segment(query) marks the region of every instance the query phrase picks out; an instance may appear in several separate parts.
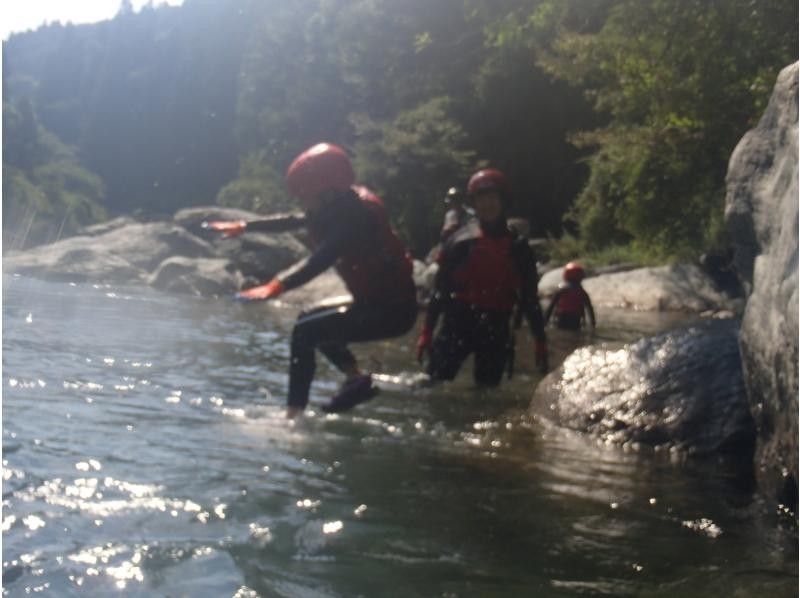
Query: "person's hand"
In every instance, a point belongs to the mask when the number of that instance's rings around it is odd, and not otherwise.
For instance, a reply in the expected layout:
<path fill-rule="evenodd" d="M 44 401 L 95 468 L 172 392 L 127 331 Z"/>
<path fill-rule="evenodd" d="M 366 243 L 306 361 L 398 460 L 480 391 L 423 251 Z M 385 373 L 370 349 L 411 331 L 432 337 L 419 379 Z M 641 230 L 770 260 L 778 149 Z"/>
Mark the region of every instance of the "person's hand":
<path fill-rule="evenodd" d="M 274 279 L 266 284 L 255 287 L 236 293 L 235 298 L 237 300 L 246 302 L 253 301 L 269 300 L 278 296 L 284 291 L 283 283 L 278 279 Z"/>
<path fill-rule="evenodd" d="M 202 227 L 205 229 L 209 229 L 223 233 L 222 238 L 232 238 L 240 235 L 245 232 L 247 225 L 246 221 L 242 220 L 236 220 L 232 221 L 217 221 L 203 222 Z"/>
<path fill-rule="evenodd" d="M 425 354 L 429 352 L 432 344 L 432 330 L 427 326 L 422 329 L 417 342 L 417 361 L 422 364 Z"/>
<path fill-rule="evenodd" d="M 534 348 L 535 364 L 539 367 L 541 372 L 544 373 L 548 371 L 548 349 L 545 341 L 536 339 L 534 343 Z"/>

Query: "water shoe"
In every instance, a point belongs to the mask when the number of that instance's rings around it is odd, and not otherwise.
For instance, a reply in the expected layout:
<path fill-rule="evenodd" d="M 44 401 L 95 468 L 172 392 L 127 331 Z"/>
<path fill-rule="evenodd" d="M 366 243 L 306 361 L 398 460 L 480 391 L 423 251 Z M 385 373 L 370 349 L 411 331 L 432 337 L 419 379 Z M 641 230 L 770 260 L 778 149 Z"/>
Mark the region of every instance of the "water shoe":
<path fill-rule="evenodd" d="M 371 376 L 367 374 L 354 379 L 345 383 L 337 394 L 333 397 L 329 403 L 321 407 L 322 411 L 329 413 L 337 413 L 349 410 L 357 405 L 374 397 L 379 393 L 379 389 L 373 384 Z"/>

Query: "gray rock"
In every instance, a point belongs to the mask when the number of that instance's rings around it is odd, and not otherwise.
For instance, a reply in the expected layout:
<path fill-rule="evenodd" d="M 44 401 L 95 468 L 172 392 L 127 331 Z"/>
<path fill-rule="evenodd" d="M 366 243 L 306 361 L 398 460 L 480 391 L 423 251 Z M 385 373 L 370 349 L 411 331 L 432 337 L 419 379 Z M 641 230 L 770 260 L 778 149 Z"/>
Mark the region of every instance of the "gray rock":
<path fill-rule="evenodd" d="M 79 231 L 78 236 L 98 236 L 125 226 L 139 223 L 134 219 L 127 216 L 121 216 L 110 220 L 85 227 Z"/>
<path fill-rule="evenodd" d="M 166 222 L 155 222 L 153 223 L 136 223 L 112 230 L 107 233 L 94 237 L 94 243 L 112 254 L 120 257 L 132 264 L 148 271 L 154 270 L 163 260 L 176 255 L 193 258 L 205 258 L 214 256 L 213 246 L 191 234 L 183 228 Z"/>
<path fill-rule="evenodd" d="M 140 282 L 166 258 L 177 255 L 195 258 L 213 256 L 213 248 L 207 243 L 189 233 L 181 227 L 167 223 L 135 223 L 112 227 L 106 232 L 91 236 L 77 236 L 8 256 L 3 262 L 6 271 L 51 278 L 100 282 L 131 283 Z"/>
<path fill-rule="evenodd" d="M 727 309 L 735 311 L 737 304 L 735 300 L 717 289 L 712 279 L 698 266 L 691 264 L 681 264 L 672 266 L 633 268 L 629 265 L 599 271 L 595 275 L 589 270 L 583 285 L 596 307 L 601 306 L 656 311 L 680 311 L 697 313 Z M 551 296 L 563 281 L 561 267 L 549 271 L 541 277 L 539 284 L 540 297 Z"/>
<path fill-rule="evenodd" d="M 638 269 L 595 277 L 585 280 L 583 285 L 595 305 L 601 305 L 630 308 L 640 310 L 702 312 L 710 310 L 731 308 L 731 299 L 717 290 L 711 278 L 697 266 L 692 264 L 679 264 L 672 266 L 666 266 Z"/>
<path fill-rule="evenodd" d="M 745 383 L 750 404 L 758 429 L 758 441 L 755 464 L 758 480 L 765 491 L 796 508 L 798 475 L 798 272 L 798 62 L 781 71 L 767 108 L 758 125 L 744 136 L 731 156 L 727 178 L 726 219 L 734 249 L 734 260 L 748 296 L 742 323 L 741 350 Z"/>
<path fill-rule="evenodd" d="M 134 265 L 124 258 L 109 252 L 102 244 L 96 243 L 93 237 L 78 236 L 62 240 L 54 244 L 37 247 L 23 252 L 4 256 L 3 265 L 4 272 L 13 272 L 35 277 L 78 282 L 142 283 L 148 272 Z"/>
<path fill-rule="evenodd" d="M 559 425 L 620 445 L 643 445 L 680 452 L 686 455 L 707 455 L 719 453 L 743 454 L 748 465 L 752 457 L 754 429 L 744 392 L 737 339 L 738 321 L 714 319 L 701 325 L 677 330 L 644 339 L 617 349 L 600 346 L 583 347 L 573 352 L 558 369 L 550 373 L 538 386 L 531 405 L 532 415 L 552 421 Z"/>
<path fill-rule="evenodd" d="M 175 256 L 163 261 L 155 271 L 147 277 L 147 283 L 152 287 L 172 292 L 192 294 L 202 296 L 214 296 L 231 295 L 241 288 L 243 282 L 241 273 L 231 266 L 230 262 L 223 258 L 191 258 L 180 256 Z"/>
<path fill-rule="evenodd" d="M 247 284 L 251 286 L 268 280 L 280 271 L 306 256 L 309 252 L 308 248 L 300 241 L 297 234 L 288 233 L 270 234 L 249 232 L 236 238 L 224 238 L 219 233 L 201 228 L 203 222 L 215 220 L 257 220 L 264 217 L 255 213 L 237 209 L 209 206 L 183 209 L 175 214 L 174 222 L 187 229 L 191 234 L 200 236 L 213 246 L 214 253 L 229 260 L 234 268 L 242 273 Z"/>

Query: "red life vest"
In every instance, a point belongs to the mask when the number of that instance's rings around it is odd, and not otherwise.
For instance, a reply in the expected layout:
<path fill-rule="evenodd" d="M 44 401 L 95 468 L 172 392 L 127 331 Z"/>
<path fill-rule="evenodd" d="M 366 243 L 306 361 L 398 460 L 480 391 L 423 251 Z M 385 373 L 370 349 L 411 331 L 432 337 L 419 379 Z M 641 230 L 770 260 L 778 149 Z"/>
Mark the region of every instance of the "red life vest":
<path fill-rule="evenodd" d="M 373 230 L 363 236 L 364 242 L 355 241 L 337 261 L 336 269 L 356 301 L 396 301 L 414 297 L 414 288 L 412 276 L 413 265 L 411 257 L 402 241 L 398 238 L 391 226 L 384 204 L 380 198 L 363 186 L 353 186 L 354 190 L 373 217 Z M 377 243 L 366 241 L 377 239 Z"/>
<path fill-rule="evenodd" d="M 511 310 L 516 303 L 521 283 L 521 278 L 511 255 L 512 241 L 511 236 L 489 237 L 482 230 L 470 250 L 470 254 L 464 265 L 454 271 L 453 278 L 456 299 L 482 309 L 503 310 Z"/>
<path fill-rule="evenodd" d="M 583 295 L 579 287 L 568 287 L 560 291 L 556 306 L 556 315 L 571 315 L 579 317 L 583 316 L 584 304 Z"/>

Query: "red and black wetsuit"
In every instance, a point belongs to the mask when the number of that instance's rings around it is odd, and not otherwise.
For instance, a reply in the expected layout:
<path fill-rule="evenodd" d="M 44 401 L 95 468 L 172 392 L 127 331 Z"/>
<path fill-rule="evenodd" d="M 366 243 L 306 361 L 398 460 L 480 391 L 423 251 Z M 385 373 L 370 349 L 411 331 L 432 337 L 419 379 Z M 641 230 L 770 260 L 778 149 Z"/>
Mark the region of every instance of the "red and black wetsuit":
<path fill-rule="evenodd" d="M 561 285 L 553 296 L 545 315 L 545 323 L 549 320 L 555 310 L 558 328 L 569 330 L 580 330 L 585 312 L 588 314 L 591 326 L 595 327 L 595 316 L 592 304 L 589 296 L 580 284 L 576 282 L 571 282 Z"/>
<path fill-rule="evenodd" d="M 315 249 L 310 256 L 278 275 L 285 290 L 299 287 L 334 265 L 354 299 L 336 304 L 328 304 L 305 311 L 299 316 L 292 333 L 288 406 L 302 408 L 306 406 L 315 367 L 315 349 L 319 349 L 338 369 L 344 370 L 355 364 L 355 358 L 345 345 L 350 342 L 363 342 L 398 336 L 410 330 L 416 319 L 417 307 L 411 259 L 404 245 L 391 228 L 385 208 L 380 198 L 363 187 L 356 187 L 327 203 L 311 216 L 300 214 L 274 217 L 248 223 L 248 230 L 274 232 L 284 232 L 305 226 L 309 230 Z"/>
<path fill-rule="evenodd" d="M 428 308 L 426 327 L 433 331 L 439 317 L 443 314 L 443 325 L 432 343 L 428 372 L 433 379 L 452 380 L 465 360 L 472 352 L 475 356 L 474 379 L 479 385 L 495 386 L 501 381 L 511 350 L 510 318 L 515 305 L 526 316 L 533 335 L 539 341 L 545 342 L 544 324 L 537 292 L 538 276 L 534 255 L 524 238 L 518 237 L 507 228 L 502 218 L 496 225 L 489 225 L 474 221 L 455 232 L 445 245 L 439 259 L 439 267 L 434 284 L 434 293 Z"/>

